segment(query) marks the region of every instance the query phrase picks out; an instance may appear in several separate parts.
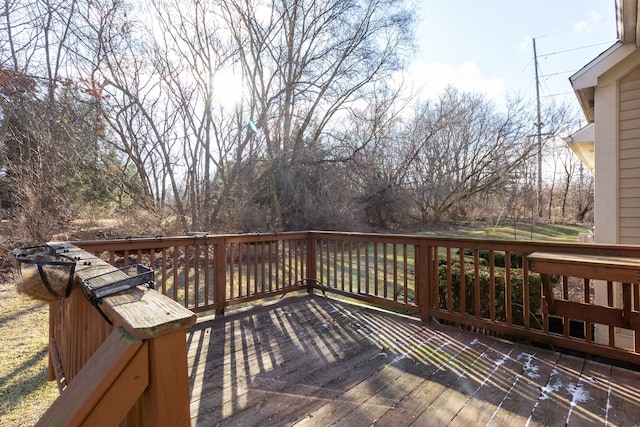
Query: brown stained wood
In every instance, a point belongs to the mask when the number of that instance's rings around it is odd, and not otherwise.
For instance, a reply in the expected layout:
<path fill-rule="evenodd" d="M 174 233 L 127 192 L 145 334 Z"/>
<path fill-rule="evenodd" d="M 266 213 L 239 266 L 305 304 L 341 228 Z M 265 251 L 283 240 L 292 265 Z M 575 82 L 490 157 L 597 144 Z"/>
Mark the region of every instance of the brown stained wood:
<path fill-rule="evenodd" d="M 466 313 L 466 275 L 461 273 L 459 276 L 459 313 Z M 465 265 L 464 248 L 461 248 L 459 252 L 459 268 L 460 272 L 465 272 Z"/>
<path fill-rule="evenodd" d="M 492 370 L 483 378 L 476 380 L 478 387 L 469 389 L 467 401 L 459 408 L 453 406 L 451 410 L 458 411 L 451 419 L 455 422 L 467 426 L 484 426 L 488 424 L 505 404 L 505 398 L 523 379 L 523 367 L 526 362 L 522 347 L 506 341 L 497 341 L 491 346 L 489 359 L 493 362 Z M 533 402 L 526 413 L 527 417 Z"/>
<path fill-rule="evenodd" d="M 285 349 L 287 342 L 279 343 L 278 354 L 291 353 L 288 360 L 278 360 L 273 374 L 261 372 L 258 368 L 254 372 L 254 376 L 249 377 L 246 382 L 259 381 L 261 385 L 260 390 L 269 390 L 275 393 L 275 405 L 283 403 L 276 397 L 280 395 L 289 396 L 300 394 L 304 396 L 311 395 L 307 399 L 318 399 L 317 393 L 323 393 L 323 385 L 347 374 L 352 378 L 356 375 L 352 372 L 343 373 L 338 372 L 328 376 L 325 371 L 326 364 L 348 360 L 350 365 L 359 359 L 363 369 L 368 372 L 368 366 L 375 362 L 380 349 L 369 342 L 366 338 L 376 332 L 377 327 L 359 314 L 333 310 L 317 312 L 318 317 L 310 320 L 310 326 L 303 328 L 299 327 L 305 323 L 295 312 L 291 313 L 291 317 L 284 315 L 284 323 L 291 325 L 287 330 L 283 330 L 285 334 L 294 337 L 288 350 Z M 243 404 L 250 406 L 256 399 L 250 396 L 243 398 L 244 393 L 240 393 L 239 397 Z M 278 343 L 263 344 L 264 351 L 271 351 Z M 300 347 L 312 357 L 301 357 Z M 288 373 L 287 383 L 277 380 Z M 411 331 L 402 329 L 403 335 L 411 335 Z M 327 337 L 337 335 L 336 340 L 327 341 Z M 261 401 L 260 407 L 271 405 Z M 303 390 L 295 394 L 292 389 Z M 289 390 L 282 390 L 289 384 Z M 248 361 L 243 365 L 254 364 Z M 363 349 L 369 349 L 363 355 Z M 335 322 L 328 316 L 333 316 Z"/>
<path fill-rule="evenodd" d="M 446 392 L 449 387 L 456 383 L 478 360 L 486 355 L 487 347 L 482 341 L 475 339 L 462 341 L 456 340 L 448 341 L 443 345 L 440 359 L 441 365 L 408 395 L 398 401 L 397 405 L 378 420 L 381 425 L 393 425 L 394 421 L 402 420 L 408 424 L 412 423 L 438 399 L 441 394 Z M 443 421 L 433 421 L 437 423 Z"/>
<path fill-rule="evenodd" d="M 520 369 L 506 394 L 504 394 L 500 403 L 492 412 L 487 424 L 493 426 L 502 426 L 525 425 L 539 401 L 557 362 L 560 357 L 560 353 L 543 349 L 523 346 L 519 346 L 518 352 L 515 358 L 520 365 Z"/>
<path fill-rule="evenodd" d="M 80 425 L 83 421 L 100 402 L 101 398 L 108 392 L 111 386 L 126 369 L 128 365 L 145 345 L 142 341 L 132 339 L 121 328 L 113 331 L 109 337 L 78 373 L 74 381 L 70 382 L 64 393 L 54 402 L 40 419 L 37 425 L 45 426 L 50 425 L 63 425 L 67 426 Z M 129 378 L 131 382 L 144 381 L 143 377 Z"/>
<path fill-rule="evenodd" d="M 148 341 L 149 357 L 148 367 L 149 371 L 149 385 L 142 396 L 142 406 L 144 425 L 149 426 L 185 426 L 189 424 L 189 388 L 187 372 L 187 352 L 184 331 L 177 330 Z"/>
<path fill-rule="evenodd" d="M 97 405 L 83 421 L 81 425 L 89 427 L 100 425 L 116 425 L 122 421 L 127 415 L 130 409 L 134 406 L 149 383 L 149 372 L 148 367 L 149 357 L 146 346 L 143 346 L 126 366 L 122 372 L 107 391 L 100 399 Z"/>
<path fill-rule="evenodd" d="M 609 400 L 609 390 L 611 370 L 610 365 L 594 361 L 587 360 L 581 374 L 580 380 L 578 383 L 574 400 L 575 407 L 573 409 L 567 425 L 572 426 L 579 427 L 587 425 L 606 425 L 607 417 L 607 411 Z"/>
<path fill-rule="evenodd" d="M 350 425 L 353 419 L 360 423 L 366 422 L 373 423 L 393 407 L 402 391 L 399 380 L 403 375 L 403 365 L 406 369 L 407 361 L 406 354 L 413 345 L 421 345 L 422 349 L 427 349 L 433 354 L 436 350 L 446 347 L 437 335 L 420 334 L 413 337 L 411 341 L 403 342 L 404 350 L 393 347 L 385 348 L 385 353 L 379 352 L 373 358 L 380 358 L 383 363 L 378 370 L 370 370 L 359 382 L 342 393 L 335 393 L 331 404 L 327 405 L 320 402 L 316 405 L 317 411 L 313 406 L 308 408 L 312 416 L 308 416 L 300 422 L 300 424 L 321 425 Z M 427 372 L 425 370 L 421 372 L 414 371 L 416 377 Z"/>
<path fill-rule="evenodd" d="M 347 359 L 351 365 L 355 363 L 367 374 L 370 370 L 371 365 L 378 362 L 376 357 L 380 351 L 378 347 L 372 347 L 371 343 L 367 343 L 365 336 L 374 333 L 374 326 L 367 323 L 366 319 L 359 318 L 357 313 L 332 312 L 327 313 L 318 313 L 319 317 L 311 322 L 310 328 L 300 329 L 296 326 L 286 333 L 294 338 L 291 343 L 291 350 L 283 350 L 287 343 L 280 343 L 279 354 L 291 353 L 292 359 L 278 360 L 273 375 L 264 372 L 260 369 L 255 369 L 254 374 L 247 379 L 247 383 L 260 383 L 260 390 L 248 389 L 238 395 L 238 400 L 248 408 L 248 417 L 262 417 L 266 407 L 273 406 L 277 407 L 282 404 L 282 395 L 285 400 L 292 396 L 307 396 L 306 399 L 319 399 L 318 394 L 327 393 L 323 389 L 337 378 L 356 378 L 354 371 L 339 372 L 327 376 L 323 368 L 328 363 L 334 363 Z M 311 359 L 300 357 L 300 346 L 310 351 Z M 326 336 L 343 335 L 337 342 L 325 342 Z M 290 371 L 287 383 L 278 381 L 279 376 Z M 296 315 L 289 319 L 292 325 L 302 324 Z M 333 315 L 333 320 L 326 322 L 329 314 Z M 272 347 L 272 344 L 265 344 L 261 348 Z M 301 337 L 301 342 L 295 339 L 296 335 Z M 248 360 L 245 365 L 254 366 Z M 363 353 L 362 348 L 369 349 Z M 290 384 L 288 389 L 282 389 Z M 269 394 L 263 394 L 267 389 Z M 253 405 L 259 401 L 259 405 Z"/>
<path fill-rule="evenodd" d="M 223 345 L 213 344 L 206 357 L 216 357 L 213 351 L 225 357 L 219 364 L 211 364 L 207 359 L 199 360 L 197 368 L 207 379 L 203 387 L 194 389 L 191 394 L 200 399 L 211 398 L 211 394 L 226 392 L 218 387 L 227 374 L 235 379 L 236 396 L 242 396 L 241 388 L 258 378 L 263 382 L 306 366 L 298 363 L 308 364 L 316 359 L 320 361 L 324 346 L 321 336 L 326 334 L 326 329 L 336 327 L 328 316 L 318 317 L 313 313 L 307 313 L 309 318 L 305 319 L 297 313 L 275 310 L 264 313 L 254 321 L 246 322 L 242 320 L 235 321 L 225 319 L 226 329 L 221 333 L 211 332 Z M 300 358 L 301 347 L 307 346 L 312 342 L 316 348 L 310 358 Z M 244 361 L 240 363 L 235 362 L 233 348 L 244 352 Z M 342 351 L 338 348 L 331 356 L 340 357 Z M 314 333 L 314 327 L 319 328 L 319 333 Z M 300 373 L 305 374 L 309 369 L 303 369 Z"/>
<path fill-rule="evenodd" d="M 605 388 L 591 378 L 602 377 L 602 384 L 608 383 L 606 372 L 608 365 L 560 354 L 550 350 L 517 344 L 435 324 L 425 324 L 414 319 L 318 296 L 293 296 L 263 306 L 230 313 L 223 318 L 197 323 L 189 333 L 189 365 L 191 400 L 191 424 L 195 426 L 332 425 L 340 426 L 475 425 L 564 425 L 564 421 L 577 422 L 603 416 L 589 405 L 601 406 Z M 630 422 L 618 423 L 611 413 L 621 414 L 627 420 L 640 417 L 640 377 L 633 371 L 623 387 L 612 373 L 608 390 L 616 410 L 609 409 L 609 423 L 615 425 L 634 425 Z M 569 398 L 568 383 L 589 393 L 590 401 Z"/>
<path fill-rule="evenodd" d="M 253 375 L 260 375 L 264 378 L 266 372 L 274 372 L 278 375 L 292 368 L 299 361 L 308 363 L 309 359 L 300 358 L 300 345 L 304 345 L 304 341 L 322 341 L 313 330 L 313 325 L 319 324 L 322 330 L 334 324 L 330 318 L 316 317 L 316 313 L 306 313 L 306 318 L 299 314 L 275 309 L 270 312 L 264 312 L 253 321 L 225 319 L 225 330 L 207 328 L 204 330 L 209 338 L 204 344 L 211 342 L 210 348 L 206 350 L 206 357 L 189 356 L 192 369 L 207 377 L 204 387 L 193 389 L 192 395 L 203 399 L 212 392 L 216 392 L 225 375 L 234 375 L 240 384 L 249 383 Z M 233 349 L 243 350 L 245 363 L 239 364 L 235 363 Z M 303 336 L 303 341 L 299 342 L 298 336 Z M 211 359 L 215 359 L 217 363 L 211 363 Z M 311 327 L 301 327 L 309 324 Z"/>
<path fill-rule="evenodd" d="M 573 319 L 584 320 L 590 322 L 606 324 L 616 327 L 629 327 L 629 323 L 623 318 L 623 312 L 619 309 L 570 301 L 556 300 L 555 303 L 556 308 L 554 313 L 558 316 L 564 317 L 568 319 Z M 568 321 L 564 324 L 568 327 Z M 568 334 L 568 329 L 566 332 Z"/>
<path fill-rule="evenodd" d="M 485 349 L 476 360 L 464 367 L 464 372 L 439 395 L 414 421 L 414 425 L 425 425 L 429 423 L 446 424 L 452 423 L 462 408 L 481 390 L 485 382 L 497 378 L 493 376 L 502 368 L 514 349 L 499 346 L 498 343 L 486 337 L 479 337 L 479 340 L 484 341 Z"/>
<path fill-rule="evenodd" d="M 578 277 L 607 280 L 631 283 L 638 283 L 640 280 L 640 259 L 614 256 L 550 253 L 540 252 L 535 252 L 528 256 L 530 263 L 530 269 L 533 271 L 554 275 Z"/>
<path fill-rule="evenodd" d="M 640 425 L 640 391 L 639 387 L 640 381 L 640 372 L 632 371 L 618 367 L 613 366 L 611 372 L 609 391 L 610 394 L 607 415 L 607 419 L 610 424 L 625 426 Z"/>
<path fill-rule="evenodd" d="M 288 425 L 303 417 L 312 409 L 340 395 L 343 387 L 349 387 L 356 384 L 366 377 L 380 368 L 384 362 L 380 358 L 375 358 L 376 350 L 372 349 L 368 352 L 364 351 L 354 355 L 348 355 L 353 359 L 350 363 L 351 369 L 334 369 L 328 372 L 320 366 L 313 367 L 308 370 L 301 368 L 301 372 L 307 372 L 304 376 L 294 383 L 274 393 L 262 394 L 266 392 L 261 386 L 257 389 L 251 389 L 251 392 L 261 397 L 257 405 L 252 405 L 240 419 L 230 418 L 229 423 L 225 420 L 225 425 L 249 424 L 264 425 L 272 418 L 276 418 L 283 425 Z M 275 415 L 269 416 L 270 411 Z M 256 402 L 256 398 L 251 401 Z"/>
<path fill-rule="evenodd" d="M 71 382 L 81 368 L 113 330 L 113 326 L 108 325 L 86 298 L 79 286 L 74 288 L 69 297 L 63 300 L 50 304 L 50 338 L 54 340 L 58 353 L 61 371 L 67 383 Z M 53 356 L 53 348 L 49 356 Z"/>
<path fill-rule="evenodd" d="M 152 289 L 142 286 L 138 287 L 104 298 L 100 306 L 115 325 L 124 327 L 131 336 L 138 339 L 149 339 L 161 334 L 176 330 L 186 329 L 194 324 L 196 320 L 196 315 L 176 302 Z M 76 276 L 80 281 L 92 279 L 92 284 L 99 287 L 102 282 L 106 284 L 128 276 L 123 272 L 91 254 L 68 243 L 53 242 L 48 244 L 60 252 L 76 260 Z"/>
<path fill-rule="evenodd" d="M 423 337 L 415 341 L 417 351 L 412 355 L 408 352 L 396 356 L 379 371 L 362 382 L 355 387 L 345 389 L 345 393 L 326 404 L 320 409 L 310 413 L 296 425 L 358 425 L 385 424 L 385 416 L 397 406 L 399 402 L 410 398 L 410 394 L 425 384 L 425 379 L 439 372 L 442 367 L 442 360 L 450 359 L 451 353 L 456 347 L 449 338 L 436 335 Z M 397 425 L 399 418 L 394 418 L 393 424 Z"/>
<path fill-rule="evenodd" d="M 581 373 L 585 363 L 584 359 L 568 355 L 562 355 L 551 374 L 534 409 L 530 419 L 534 425 L 565 425 L 573 408 L 572 403 L 579 394 L 580 389 L 579 384 Z"/>
<path fill-rule="evenodd" d="M 195 314 L 181 305 L 159 293 L 154 290 L 141 286 L 103 299 L 103 309 L 114 324 L 124 326 L 133 337 L 140 339 L 150 339 L 168 332 L 185 329 L 193 325 L 197 318 Z"/>
<path fill-rule="evenodd" d="M 554 294 L 549 275 L 545 274 L 541 274 L 543 301 L 546 307 L 546 313 L 551 314 L 555 314 L 556 309 L 555 306 Z"/>

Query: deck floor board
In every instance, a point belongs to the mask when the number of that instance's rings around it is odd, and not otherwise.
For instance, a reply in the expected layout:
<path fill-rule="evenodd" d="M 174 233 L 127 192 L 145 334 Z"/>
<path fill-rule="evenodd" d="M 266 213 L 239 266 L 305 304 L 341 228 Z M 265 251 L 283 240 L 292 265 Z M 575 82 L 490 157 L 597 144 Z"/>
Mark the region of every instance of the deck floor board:
<path fill-rule="evenodd" d="M 528 425 L 640 425 L 640 372 L 539 348 L 516 343 L 433 323 L 423 323 L 416 319 L 320 296 L 294 296 L 259 306 L 230 313 L 220 319 L 201 319 L 187 334 L 190 381 L 192 426 L 230 425 L 319 426 Z"/>

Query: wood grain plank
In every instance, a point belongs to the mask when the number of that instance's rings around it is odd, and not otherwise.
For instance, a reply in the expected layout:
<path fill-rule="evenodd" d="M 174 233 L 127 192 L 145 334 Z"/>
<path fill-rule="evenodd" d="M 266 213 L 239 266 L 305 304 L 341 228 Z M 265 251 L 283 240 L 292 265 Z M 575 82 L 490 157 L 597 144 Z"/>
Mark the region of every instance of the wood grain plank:
<path fill-rule="evenodd" d="M 579 382 L 582 370 L 585 363 L 584 359 L 569 355 L 563 354 L 553 370 L 536 406 L 531 414 L 530 421 L 535 425 L 565 425 L 569 417 L 574 399 L 579 391 Z"/>
<path fill-rule="evenodd" d="M 207 402 L 200 402 L 200 406 L 208 406 L 212 401 L 216 406 L 215 410 L 223 418 L 229 415 L 227 407 L 233 408 L 239 406 L 250 412 L 255 405 L 269 405 L 269 397 L 279 394 L 295 394 L 289 388 L 296 387 L 300 384 L 311 387 L 319 387 L 315 378 L 322 375 L 327 364 L 336 364 L 347 359 L 351 363 L 356 363 L 361 359 L 365 360 L 368 356 L 362 354 L 364 348 L 372 348 L 365 339 L 372 331 L 362 323 L 357 325 L 350 316 L 339 316 L 331 310 L 316 311 L 317 315 L 307 318 L 306 325 L 293 309 L 283 321 L 295 330 L 282 333 L 275 333 L 271 335 L 288 337 L 279 345 L 257 346 L 256 358 L 251 361 L 246 361 L 239 357 L 231 363 L 236 371 L 231 371 L 234 381 L 216 389 L 214 393 L 206 395 L 204 392 L 199 398 Z M 272 366 L 271 371 L 266 371 L 258 366 L 259 359 L 266 355 L 271 358 L 271 351 L 278 351 L 281 356 Z M 253 347 L 245 342 L 238 349 L 241 353 Z M 268 341 L 268 336 L 258 335 L 252 342 Z M 198 417 L 198 421 L 211 418 L 209 413 Z M 342 338 L 333 336 L 343 328 Z M 280 404 L 276 398 L 276 407 Z M 212 382 L 207 378 L 206 383 Z M 337 320 L 335 325 L 332 319 Z"/>
<path fill-rule="evenodd" d="M 622 426 L 640 425 L 640 372 L 613 366 L 611 371 L 607 420 L 608 423 Z"/>
<path fill-rule="evenodd" d="M 191 423 L 196 426 L 330 425 L 341 426 L 389 426 L 446 424 L 453 425 L 562 425 L 566 422 L 602 425 L 603 418 L 613 425 L 638 424 L 640 378 L 621 368 L 617 378 L 613 373 L 607 387 L 606 371 L 609 366 L 544 349 L 504 341 L 455 328 L 439 325 L 318 296 L 289 298 L 195 326 L 190 333 L 189 366 L 192 378 Z M 574 399 L 580 389 L 589 394 L 589 400 Z M 608 396 L 608 404 L 603 406 L 604 396 Z"/>
<path fill-rule="evenodd" d="M 596 361 L 587 360 L 584 367 L 579 381 L 576 387 L 576 391 L 572 404 L 572 409 L 567 426 L 574 426 L 579 427 L 587 425 L 606 425 L 607 409 L 610 385 L 611 365 L 601 363 Z"/>
<path fill-rule="evenodd" d="M 477 335 L 478 339 L 469 340 L 463 345 L 450 339 L 444 347 L 442 352 L 436 353 L 438 356 L 437 360 L 440 364 L 433 374 L 428 377 L 408 395 L 401 399 L 393 410 L 386 413 L 377 421 L 382 425 L 394 425 L 399 419 L 408 426 L 418 417 L 443 393 L 462 376 L 481 358 L 485 356 L 488 349 L 486 344 Z"/>
<path fill-rule="evenodd" d="M 87 362 L 78 373 L 74 381 L 70 382 L 65 392 L 59 396 L 40 419 L 37 425 L 79 425 L 99 403 L 101 399 L 135 356 L 144 345 L 142 341 L 132 339 L 120 329 L 114 331 L 91 358 Z M 122 416 L 126 415 L 127 411 L 123 411 Z"/>
<path fill-rule="evenodd" d="M 133 338 L 140 339 L 149 339 L 162 334 L 176 330 L 186 329 L 194 324 L 197 318 L 195 314 L 173 300 L 145 286 L 140 286 L 102 299 L 100 306 L 115 325 L 124 327 Z M 76 268 L 75 275 L 80 281 L 91 280 L 96 280 L 105 284 L 111 280 L 115 280 L 128 276 L 122 271 L 89 253 L 76 247 L 69 243 L 52 242 L 48 244 L 60 252 L 76 260 Z"/>
<path fill-rule="evenodd" d="M 522 365 L 520 370 L 509 390 L 504 396 L 503 400 L 491 415 L 486 425 L 497 426 L 526 425 L 537 404 L 543 390 L 560 357 L 560 353 L 545 349 L 529 347 L 519 345 L 516 358 Z"/>
<path fill-rule="evenodd" d="M 461 421 L 454 421 L 465 406 L 483 387 L 487 381 L 497 379 L 494 375 L 507 364 L 514 350 L 513 346 L 504 345 L 484 336 L 487 350 L 476 360 L 441 394 L 411 424 L 417 426 L 433 423 L 444 425 L 454 422 L 458 423 Z"/>
<path fill-rule="evenodd" d="M 400 399 L 424 381 L 424 376 L 430 375 L 438 369 L 438 365 L 430 362 L 430 358 L 438 359 L 437 353 L 451 347 L 449 337 L 443 337 L 437 334 L 428 334 L 424 333 L 414 337 L 414 345 L 407 350 L 393 347 L 386 348 L 384 353 L 378 353 L 375 357 L 385 358 L 385 363 L 379 371 L 373 373 L 361 382 L 340 394 L 329 404 L 309 414 L 305 419 L 300 420 L 299 425 L 355 425 L 352 423 L 374 423 L 387 412 L 392 409 Z M 416 380 L 411 383 L 410 378 Z M 400 381 L 404 377 L 406 381 Z"/>
<path fill-rule="evenodd" d="M 522 348 L 512 343 L 500 340 L 490 347 L 495 354 L 491 359 L 494 364 L 493 370 L 481 382 L 453 419 L 453 422 L 471 426 L 484 426 L 488 424 L 504 404 L 506 398 L 522 379 L 523 369 L 526 361 L 522 354 Z"/>

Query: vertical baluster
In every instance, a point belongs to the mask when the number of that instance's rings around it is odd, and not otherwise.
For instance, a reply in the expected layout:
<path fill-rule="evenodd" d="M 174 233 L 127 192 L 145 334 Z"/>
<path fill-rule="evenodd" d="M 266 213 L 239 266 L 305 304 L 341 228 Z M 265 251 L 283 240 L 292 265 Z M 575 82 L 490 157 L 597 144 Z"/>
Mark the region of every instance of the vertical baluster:
<path fill-rule="evenodd" d="M 340 240 L 340 263 L 341 283 L 341 287 L 340 289 L 344 291 L 345 289 L 345 242 L 344 240 Z"/>
<path fill-rule="evenodd" d="M 451 247 L 446 247 L 447 269 L 447 299 L 446 303 L 447 305 L 447 309 L 449 312 L 453 311 L 453 290 L 452 281 L 453 283 L 452 276 L 453 272 L 452 271 L 452 258 Z"/>
<path fill-rule="evenodd" d="M 173 258 L 173 285 L 172 283 L 173 291 L 173 300 L 179 301 L 178 296 L 179 271 L 179 246 L 172 246 Z"/>
<path fill-rule="evenodd" d="M 489 254 L 489 303 L 490 313 L 489 317 L 491 322 L 496 322 L 496 294 L 495 271 L 495 260 L 494 251 L 490 249 Z"/>
<path fill-rule="evenodd" d="M 408 283 L 408 245 L 403 243 L 403 280 L 404 292 L 403 300 L 406 305 L 408 302 L 408 288 L 409 290 Z M 414 247 L 414 254 L 415 252 L 415 245 Z M 414 288 L 415 290 L 415 283 Z"/>
<path fill-rule="evenodd" d="M 511 272 L 511 255 L 510 251 L 505 251 L 505 307 L 506 321 L 508 325 L 512 325 L 512 295 Z"/>
<path fill-rule="evenodd" d="M 194 294 L 193 296 L 194 302 L 193 306 L 196 310 L 200 305 L 200 253 L 201 247 L 199 244 L 195 244 L 193 248 L 193 255 L 194 263 L 193 261 L 194 273 Z"/>
<path fill-rule="evenodd" d="M 481 313 L 480 312 L 481 308 L 480 301 L 480 280 L 479 251 L 476 247 L 474 250 L 474 314 L 476 318 L 479 318 Z"/>
<path fill-rule="evenodd" d="M 203 255 L 204 282 L 204 306 L 209 306 L 211 302 L 210 299 L 210 292 L 209 292 L 211 276 L 210 271 L 211 267 L 209 247 L 209 244 L 206 243 L 206 237 L 205 242 L 203 249 L 204 254 Z"/>
<path fill-rule="evenodd" d="M 530 328 L 530 289 L 528 277 L 528 271 L 526 267 L 528 264 L 527 258 L 525 253 L 522 253 L 522 277 L 523 289 L 522 293 L 523 297 L 523 319 L 525 328 Z"/>

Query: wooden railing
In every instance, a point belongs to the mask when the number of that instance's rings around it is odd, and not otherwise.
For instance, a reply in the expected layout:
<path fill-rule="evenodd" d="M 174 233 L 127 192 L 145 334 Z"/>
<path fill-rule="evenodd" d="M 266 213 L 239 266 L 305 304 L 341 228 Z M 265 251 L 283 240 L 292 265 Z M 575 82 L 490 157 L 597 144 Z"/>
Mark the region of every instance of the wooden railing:
<path fill-rule="evenodd" d="M 61 392 L 60 396 L 40 419 L 38 425 L 55 426 L 96 425 L 150 426 L 163 425 L 186 426 L 190 424 L 186 337 L 186 330 L 196 322 L 196 315 L 155 290 L 139 286 L 105 297 L 98 303 L 103 315 L 89 302 L 82 289 L 82 281 L 98 278 L 106 283 L 129 278 L 127 274 L 87 252 L 67 243 L 50 243 L 51 247 L 76 261 L 75 278 L 77 282 L 70 296 L 50 305 L 50 379 L 56 379 Z"/>
<path fill-rule="evenodd" d="M 615 282 L 617 274 L 604 275 L 596 265 L 586 261 L 576 277 L 548 274 L 551 283 L 546 295 L 539 272 L 530 270 L 529 256 L 534 253 L 587 255 L 593 257 L 616 257 L 631 260 L 640 259 L 640 246 L 501 241 L 429 237 L 414 235 L 392 235 L 320 232 L 231 235 L 204 235 L 76 242 L 82 248 L 114 265 L 140 263 L 153 267 L 158 290 L 190 310 L 223 313 L 226 307 L 259 299 L 274 297 L 294 291 L 319 289 L 366 301 L 385 308 L 418 314 L 425 321 L 434 319 L 630 362 L 640 364 L 638 333 L 640 323 L 638 282 L 640 277 L 631 263 L 625 267 L 639 278 L 627 284 Z M 598 309 L 593 294 L 597 286 L 607 297 L 597 303 L 606 310 Z M 566 301 L 555 305 L 550 309 L 548 301 Z M 590 311 L 604 315 L 595 319 Z"/>

